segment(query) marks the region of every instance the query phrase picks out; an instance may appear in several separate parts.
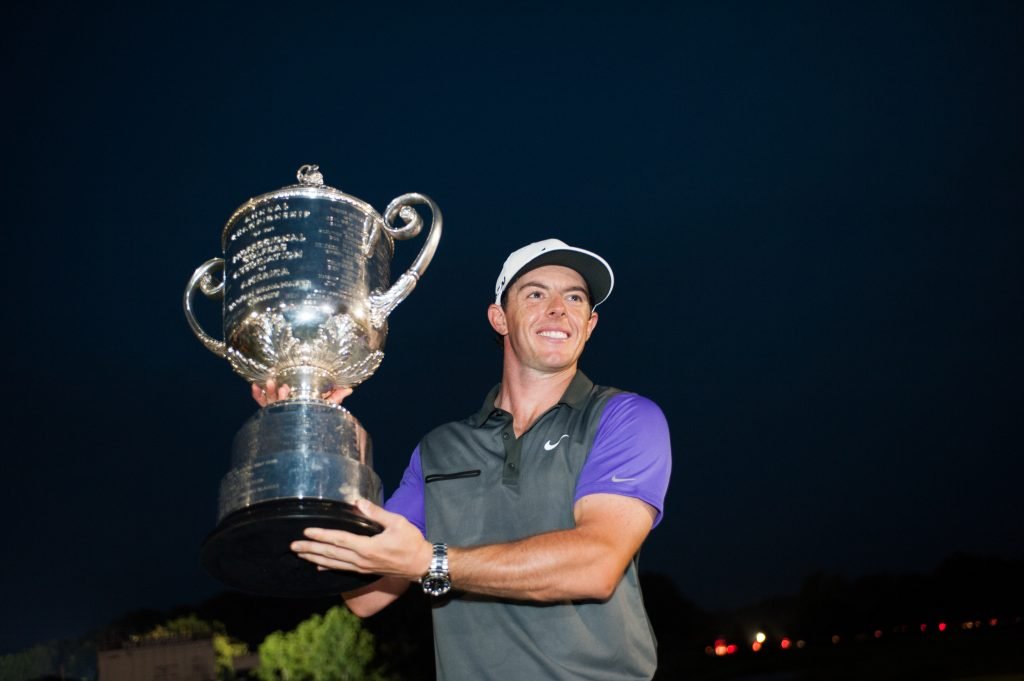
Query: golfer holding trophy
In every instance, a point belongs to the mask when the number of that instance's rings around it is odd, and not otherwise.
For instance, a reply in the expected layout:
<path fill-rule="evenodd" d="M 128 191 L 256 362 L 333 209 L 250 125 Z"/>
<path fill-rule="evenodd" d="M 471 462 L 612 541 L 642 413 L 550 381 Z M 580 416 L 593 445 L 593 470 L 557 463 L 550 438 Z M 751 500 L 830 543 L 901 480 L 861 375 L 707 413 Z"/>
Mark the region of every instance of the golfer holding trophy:
<path fill-rule="evenodd" d="M 412 291 L 434 255 L 442 230 L 442 213 L 431 199 L 415 192 L 398 196 L 381 215 L 362 200 L 325 185 L 317 166 L 306 165 L 298 171 L 299 183 L 250 199 L 234 212 L 222 232 L 223 257 L 209 260 L 197 269 L 186 286 L 183 303 L 187 321 L 200 341 L 250 383 L 289 385 L 288 398 L 267 404 L 245 423 L 234 439 L 230 469 L 221 482 L 217 526 L 204 542 L 200 557 L 206 569 L 225 584 L 251 593 L 282 596 L 317 596 L 335 594 L 362 583 L 366 578 L 353 573 L 317 570 L 314 565 L 297 557 L 288 547 L 309 526 L 340 529 L 365 535 L 376 534 L 382 528 L 361 515 L 352 504 L 360 497 L 381 505 L 381 483 L 373 469 L 371 437 L 348 410 L 325 397 L 368 380 L 382 361 L 389 313 Z M 395 241 L 417 237 L 424 223 L 413 205 L 425 205 L 431 210 L 431 224 L 423 246 L 410 268 L 392 283 L 390 269 Z M 223 300 L 223 341 L 206 334 L 192 314 L 195 291 Z"/>

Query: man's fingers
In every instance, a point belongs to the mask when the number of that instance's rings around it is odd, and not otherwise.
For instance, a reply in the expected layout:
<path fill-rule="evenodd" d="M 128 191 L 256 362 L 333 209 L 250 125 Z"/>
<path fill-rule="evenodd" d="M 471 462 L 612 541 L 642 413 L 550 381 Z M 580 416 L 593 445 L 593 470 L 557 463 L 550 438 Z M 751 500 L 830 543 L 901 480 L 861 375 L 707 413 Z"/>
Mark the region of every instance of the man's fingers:
<path fill-rule="evenodd" d="M 312 550 L 315 544 L 325 548 L 325 552 L 333 549 L 351 551 L 357 550 L 359 542 L 367 538 L 346 531 L 321 528 L 309 527 L 303 531 L 304 536 L 311 541 L 298 540 L 292 543 L 292 550 L 298 551 L 303 550 Z"/>
<path fill-rule="evenodd" d="M 324 398 L 328 401 L 336 404 L 340 404 L 347 397 L 352 394 L 353 389 L 349 387 L 338 387 L 326 394 Z"/>
<path fill-rule="evenodd" d="M 255 401 L 262 407 L 280 400 L 287 399 L 290 393 L 290 388 L 285 384 L 278 387 L 274 379 L 268 379 L 265 386 L 260 386 L 254 382 L 252 386 L 252 395 Z"/>
<path fill-rule="evenodd" d="M 368 500 L 364 499 L 358 499 L 354 503 L 357 509 L 368 519 L 376 522 L 383 526 L 385 529 L 395 522 L 399 519 L 405 520 L 403 516 L 390 512 Z"/>
<path fill-rule="evenodd" d="M 361 573 L 368 573 L 368 571 L 348 562 L 335 559 L 316 553 L 305 553 L 301 552 L 296 554 L 301 558 L 317 565 L 319 570 L 340 570 Z"/>
<path fill-rule="evenodd" d="M 369 572 L 362 557 L 354 551 L 337 544 L 318 541 L 299 541 L 292 542 L 290 549 L 300 557 L 316 564 L 330 569 L 345 570 L 359 572 Z"/>
<path fill-rule="evenodd" d="M 255 401 L 262 407 L 266 406 L 267 402 L 267 396 L 263 388 L 261 388 L 258 384 L 254 383 L 252 385 L 252 396 Z"/>
<path fill-rule="evenodd" d="M 258 399 L 256 400 L 263 406 L 281 400 L 287 399 L 290 394 L 290 387 L 286 384 L 278 385 L 274 379 L 268 379 L 262 392 L 263 402 Z M 255 396 L 255 388 L 254 390 L 254 398 Z"/>
<path fill-rule="evenodd" d="M 341 561 L 349 565 L 365 567 L 373 560 L 373 544 L 367 543 L 373 538 L 338 530 L 319 528 L 306 528 L 303 532 L 305 539 L 296 541 L 291 544 L 292 550 L 298 553 L 316 553 L 332 560 Z"/>
<path fill-rule="evenodd" d="M 272 403 L 277 400 L 277 387 L 274 379 L 268 379 L 263 389 L 264 405 Z"/>
<path fill-rule="evenodd" d="M 254 383 L 252 385 L 252 398 L 262 407 L 277 401 L 288 399 L 291 393 L 290 385 L 284 384 L 278 385 L 274 379 L 268 379 L 265 386 Z M 323 399 L 338 405 L 353 392 L 352 388 L 346 387 L 339 387 L 322 395 Z"/>

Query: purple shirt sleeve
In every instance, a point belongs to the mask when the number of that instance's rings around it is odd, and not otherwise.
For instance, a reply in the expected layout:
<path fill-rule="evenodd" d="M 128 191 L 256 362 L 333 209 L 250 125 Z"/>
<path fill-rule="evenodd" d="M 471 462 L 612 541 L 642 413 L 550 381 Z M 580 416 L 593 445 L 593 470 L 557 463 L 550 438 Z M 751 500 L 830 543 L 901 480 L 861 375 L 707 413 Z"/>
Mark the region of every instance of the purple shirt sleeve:
<path fill-rule="evenodd" d="M 649 504 L 657 510 L 657 516 L 652 527 L 660 523 L 671 469 L 671 450 L 667 422 L 660 408 L 651 400 L 632 393 L 615 395 L 608 402 L 602 414 L 592 449 L 584 465 L 577 483 L 575 500 L 594 493 L 609 493 L 637 498 Z"/>
<path fill-rule="evenodd" d="M 403 475 L 398 487 L 384 505 L 385 510 L 402 515 L 412 523 L 426 536 L 425 527 L 425 495 L 419 446 L 417 446 L 411 457 L 410 462 Z"/>

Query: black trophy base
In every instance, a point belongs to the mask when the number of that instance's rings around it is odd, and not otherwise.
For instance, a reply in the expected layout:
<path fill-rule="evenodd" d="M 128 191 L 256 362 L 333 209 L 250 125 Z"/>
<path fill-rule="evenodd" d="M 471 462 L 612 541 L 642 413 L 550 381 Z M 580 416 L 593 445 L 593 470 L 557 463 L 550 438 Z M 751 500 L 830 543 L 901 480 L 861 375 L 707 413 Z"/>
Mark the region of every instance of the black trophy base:
<path fill-rule="evenodd" d="M 200 555 L 202 565 L 212 576 L 232 588 L 258 595 L 294 598 L 336 595 L 374 580 L 376 576 L 331 570 L 320 571 L 315 564 L 298 557 L 289 547 L 292 542 L 303 538 L 303 529 L 310 527 L 337 529 L 368 536 L 378 533 L 384 528 L 357 513 L 351 505 L 335 501 L 316 499 L 284 499 L 265 502 L 239 510 L 227 516 L 203 542 Z"/>

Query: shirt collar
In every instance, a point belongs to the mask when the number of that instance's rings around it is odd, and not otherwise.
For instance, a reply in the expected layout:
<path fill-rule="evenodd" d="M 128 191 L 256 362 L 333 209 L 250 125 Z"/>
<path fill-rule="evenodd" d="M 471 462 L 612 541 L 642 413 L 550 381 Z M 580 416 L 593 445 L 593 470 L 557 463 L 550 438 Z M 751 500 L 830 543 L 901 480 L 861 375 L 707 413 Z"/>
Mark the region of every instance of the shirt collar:
<path fill-rule="evenodd" d="M 583 405 L 595 385 L 582 371 L 578 370 L 557 404 L 564 404 L 572 408 L 577 409 Z M 493 387 L 487 395 L 480 409 L 470 419 L 474 427 L 481 427 L 497 409 L 495 402 L 501 387 L 500 383 Z"/>

